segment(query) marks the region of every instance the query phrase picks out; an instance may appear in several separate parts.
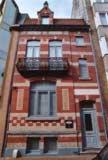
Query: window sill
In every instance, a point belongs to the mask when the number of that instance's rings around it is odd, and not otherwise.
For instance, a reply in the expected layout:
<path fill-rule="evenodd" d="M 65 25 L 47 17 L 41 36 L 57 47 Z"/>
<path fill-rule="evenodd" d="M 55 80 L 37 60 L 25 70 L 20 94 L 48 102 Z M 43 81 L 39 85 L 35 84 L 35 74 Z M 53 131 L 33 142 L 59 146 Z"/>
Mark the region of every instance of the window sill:
<path fill-rule="evenodd" d="M 79 77 L 79 80 L 91 80 L 91 77 L 83 78 L 84 77 Z"/>
<path fill-rule="evenodd" d="M 59 117 L 39 117 L 29 116 L 31 117 L 27 117 L 26 120 L 30 121 L 28 120 L 32 121 L 30 120 L 35 120 L 38 121 L 36 120 L 42 121 L 46 120 L 50 121 L 55 120 L 59 120 Z"/>

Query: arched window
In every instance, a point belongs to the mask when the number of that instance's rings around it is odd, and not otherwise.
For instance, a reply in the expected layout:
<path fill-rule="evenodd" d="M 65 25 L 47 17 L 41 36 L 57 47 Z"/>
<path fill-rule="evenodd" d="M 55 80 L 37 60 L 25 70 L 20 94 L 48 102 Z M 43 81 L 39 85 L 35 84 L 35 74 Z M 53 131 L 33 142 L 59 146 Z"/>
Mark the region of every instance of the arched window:
<path fill-rule="evenodd" d="M 55 90 L 56 88 L 55 84 L 49 83 L 33 83 L 32 85 L 31 83 L 30 98 L 30 106 L 29 115 L 32 116 L 43 117 L 54 116 L 56 113 L 56 94 Z"/>
<path fill-rule="evenodd" d="M 27 46 L 27 57 L 31 57 L 36 58 L 34 57 L 38 58 L 40 54 L 40 41 L 35 41 L 37 40 L 33 41 L 28 41 Z"/>
<path fill-rule="evenodd" d="M 62 41 L 50 41 L 49 44 L 49 57 L 57 57 L 55 58 L 59 57 L 57 58 L 62 57 Z"/>

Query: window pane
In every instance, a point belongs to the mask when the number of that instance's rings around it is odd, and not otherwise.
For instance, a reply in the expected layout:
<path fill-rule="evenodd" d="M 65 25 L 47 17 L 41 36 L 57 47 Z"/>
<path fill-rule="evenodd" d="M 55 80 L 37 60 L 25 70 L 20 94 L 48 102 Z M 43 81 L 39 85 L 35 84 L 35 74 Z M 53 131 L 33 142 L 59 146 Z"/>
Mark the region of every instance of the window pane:
<path fill-rule="evenodd" d="M 55 106 L 56 102 L 56 96 L 55 92 L 51 92 L 50 95 L 50 115 L 53 115 L 56 111 L 56 104 Z"/>
<path fill-rule="evenodd" d="M 60 41 L 53 41 L 49 43 L 49 53 L 50 57 L 62 57 L 62 42 Z"/>
<path fill-rule="evenodd" d="M 96 0 L 96 2 L 102 2 L 102 0 Z"/>
<path fill-rule="evenodd" d="M 79 46 L 83 46 L 84 44 L 84 38 L 82 37 L 76 37 L 76 45 Z"/>
<path fill-rule="evenodd" d="M 104 13 L 100 13 L 100 18 L 102 26 L 103 25 L 107 25 L 106 14 Z"/>
<path fill-rule="evenodd" d="M 79 62 L 79 67 L 80 73 L 80 77 L 84 78 L 88 78 L 89 76 L 88 72 L 88 68 L 86 60 L 82 59 L 80 59 Z"/>
<path fill-rule="evenodd" d="M 40 41 L 28 41 L 27 44 L 27 46 L 32 47 L 36 46 L 40 46 Z"/>
<path fill-rule="evenodd" d="M 39 106 L 38 111 L 39 116 L 40 115 L 45 115 L 43 116 L 48 115 L 49 115 L 49 111 L 48 102 L 48 92 L 40 92 L 38 98 L 39 105 L 38 108 Z"/>
<path fill-rule="evenodd" d="M 31 47 L 27 47 L 27 57 L 32 57 L 33 55 L 33 48 Z"/>
<path fill-rule="evenodd" d="M 35 115 L 36 113 L 35 114 L 36 106 L 36 93 L 35 92 L 31 92 L 30 95 L 30 112 L 29 110 L 30 114 L 29 112 L 30 115 Z"/>
<path fill-rule="evenodd" d="M 62 48 L 60 47 L 56 47 L 56 57 L 62 57 Z"/>
<path fill-rule="evenodd" d="M 53 57 L 55 57 L 56 56 L 55 52 L 56 54 L 55 47 L 52 47 L 52 45 L 49 49 L 50 55 L 48 56 Z"/>
<path fill-rule="evenodd" d="M 33 53 L 33 57 L 34 57 L 38 58 L 39 56 L 40 48 L 38 47 L 34 47 Z"/>
<path fill-rule="evenodd" d="M 28 138 L 27 143 L 27 151 L 32 152 L 38 150 L 39 150 L 39 142 L 40 138 Z"/>
<path fill-rule="evenodd" d="M 85 127 L 86 131 L 92 131 L 93 130 L 92 121 L 91 114 L 85 114 Z"/>
<path fill-rule="evenodd" d="M 49 24 L 49 18 L 47 17 L 43 17 L 42 20 L 42 24 Z"/>
<path fill-rule="evenodd" d="M 44 141 L 44 152 L 46 153 L 51 152 L 55 152 L 57 149 L 57 138 L 55 137 L 48 137 L 50 138 L 45 138 Z"/>
<path fill-rule="evenodd" d="M 31 86 L 30 102 L 30 109 L 29 111 L 31 116 L 44 116 L 42 117 L 46 116 L 50 116 L 55 115 L 56 111 L 56 99 L 55 88 L 55 84 L 45 83 L 41 83 L 35 84 L 34 82 Z"/>
<path fill-rule="evenodd" d="M 40 41 L 31 41 L 27 43 L 27 57 L 39 57 L 40 51 Z"/>

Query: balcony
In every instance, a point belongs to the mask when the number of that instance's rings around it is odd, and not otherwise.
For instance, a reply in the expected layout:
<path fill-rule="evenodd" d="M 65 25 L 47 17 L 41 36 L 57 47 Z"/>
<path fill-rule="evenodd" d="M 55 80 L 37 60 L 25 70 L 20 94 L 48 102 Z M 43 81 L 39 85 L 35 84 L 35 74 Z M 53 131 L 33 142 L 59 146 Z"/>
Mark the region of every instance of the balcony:
<path fill-rule="evenodd" d="M 53 58 L 55 57 L 51 58 L 30 58 L 26 57 L 28 58 L 19 58 L 16 65 L 18 70 L 22 76 L 27 77 L 40 76 L 46 76 L 44 75 L 53 76 L 59 76 L 64 75 L 68 72 L 69 68 L 69 64 L 67 59 L 65 58 Z"/>

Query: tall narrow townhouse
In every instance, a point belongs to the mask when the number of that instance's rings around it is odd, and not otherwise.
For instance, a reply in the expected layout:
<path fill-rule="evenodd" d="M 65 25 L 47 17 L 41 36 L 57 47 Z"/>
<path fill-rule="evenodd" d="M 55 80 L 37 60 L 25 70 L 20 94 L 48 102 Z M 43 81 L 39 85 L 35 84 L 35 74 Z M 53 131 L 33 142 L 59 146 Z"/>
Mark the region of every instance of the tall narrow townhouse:
<path fill-rule="evenodd" d="M 12 75 L 6 77 L 4 92 L 5 96 L 3 102 L 3 107 L 8 107 L 8 114 L 6 131 L 3 148 L 3 152 L 4 156 L 11 156 L 15 149 L 20 152 L 22 156 L 35 156 L 56 155 L 54 156 L 63 155 L 67 155 L 78 154 L 85 151 L 89 151 L 93 149 L 99 150 L 106 142 L 106 134 L 104 121 L 103 110 L 101 103 L 102 99 L 101 98 L 98 81 L 97 79 L 94 52 L 92 48 L 92 43 L 90 37 L 90 26 L 85 23 L 83 19 L 55 19 L 54 14 L 50 9 L 47 2 L 45 2 L 43 8 L 38 13 L 38 18 L 36 19 L 26 18 L 24 24 L 20 25 L 15 25 L 10 28 L 13 36 L 12 39 L 9 53 L 10 57 L 7 68 L 7 75 Z M 11 68 L 13 64 L 14 68 Z M 11 96 L 9 101 L 9 95 Z M 8 99 L 8 105 L 6 102 Z"/>
<path fill-rule="evenodd" d="M 97 70 L 100 86 L 103 102 L 104 111 L 106 116 L 107 122 L 107 131 L 108 129 L 108 118 L 107 120 L 108 114 L 108 89 L 107 80 L 108 82 L 107 75 L 107 66 L 108 64 L 105 62 L 107 62 L 108 46 L 108 0 L 73 0 L 72 14 L 72 18 L 84 18 L 88 25 L 89 24 L 91 27 L 91 39 L 93 43 L 93 46 L 95 55 Z M 108 135 L 108 130 L 107 133 Z"/>

